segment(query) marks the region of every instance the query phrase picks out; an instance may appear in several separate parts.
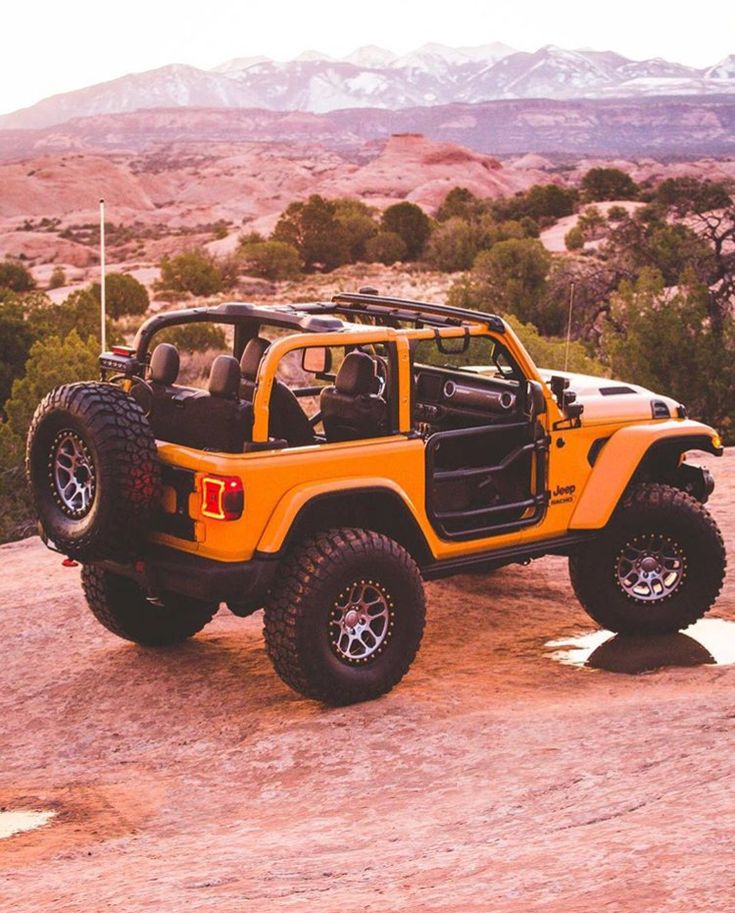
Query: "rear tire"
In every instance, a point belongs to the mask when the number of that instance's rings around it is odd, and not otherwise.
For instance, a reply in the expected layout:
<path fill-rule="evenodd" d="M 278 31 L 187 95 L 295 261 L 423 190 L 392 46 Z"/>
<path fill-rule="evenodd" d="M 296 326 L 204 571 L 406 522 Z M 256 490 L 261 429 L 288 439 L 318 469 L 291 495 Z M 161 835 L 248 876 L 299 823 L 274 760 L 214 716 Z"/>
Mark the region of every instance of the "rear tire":
<path fill-rule="evenodd" d="M 160 605 L 149 601 L 141 587 L 133 580 L 92 564 L 82 566 L 82 584 L 88 605 L 93 615 L 104 627 L 121 638 L 146 646 L 166 646 L 186 640 L 196 634 L 208 624 L 218 609 L 217 605 L 206 604 L 184 596 L 169 594 L 159 599 Z"/>
<path fill-rule="evenodd" d="M 335 706 L 373 699 L 391 690 L 406 674 L 419 648 L 425 622 L 425 602 L 422 579 L 415 562 L 404 548 L 385 535 L 359 529 L 334 529 L 318 534 L 295 547 L 289 554 L 265 605 L 264 630 L 267 649 L 276 671 L 285 683 L 303 695 Z"/>
<path fill-rule="evenodd" d="M 577 597 L 590 616 L 602 626 L 612 631 L 627 634 L 653 634 L 672 633 L 687 627 L 703 616 L 713 605 L 721 589 L 725 574 L 726 556 L 722 536 L 713 518 L 701 504 L 685 492 L 660 483 L 642 483 L 631 489 L 600 536 L 577 550 L 570 558 L 570 577 Z"/>

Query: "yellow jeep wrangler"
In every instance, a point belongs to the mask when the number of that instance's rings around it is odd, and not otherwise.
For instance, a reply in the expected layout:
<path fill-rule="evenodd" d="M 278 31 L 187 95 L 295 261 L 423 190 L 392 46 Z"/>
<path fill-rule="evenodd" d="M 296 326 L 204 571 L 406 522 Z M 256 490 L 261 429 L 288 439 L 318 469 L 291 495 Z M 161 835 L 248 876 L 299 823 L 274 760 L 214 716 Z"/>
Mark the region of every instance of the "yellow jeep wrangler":
<path fill-rule="evenodd" d="M 102 382 L 65 385 L 50 392 L 37 409 L 28 438 L 27 469 L 43 536 L 49 546 L 83 563 L 82 580 L 88 604 L 100 623 L 123 638 L 147 645 L 165 645 L 190 637 L 206 626 L 222 602 L 241 617 L 263 608 L 267 650 L 281 679 L 304 695 L 336 705 L 369 699 L 389 691 L 406 673 L 418 650 L 426 616 L 422 581 L 528 561 L 545 554 L 568 555 L 574 592 L 593 619 L 615 632 L 673 632 L 694 622 L 713 605 L 723 582 L 726 560 L 721 534 L 703 505 L 714 487 L 709 472 L 684 460 L 691 449 L 722 455 L 722 444 L 715 430 L 687 418 L 684 405 L 629 383 L 538 369 L 511 328 L 496 315 L 388 297 L 368 288 L 323 302 L 276 306 L 233 303 L 155 314 L 142 325 L 132 347 L 116 346 L 101 356 Z M 155 337 L 196 322 L 221 326 L 228 350 L 212 358 L 207 387 L 185 382 L 201 362 Z"/>

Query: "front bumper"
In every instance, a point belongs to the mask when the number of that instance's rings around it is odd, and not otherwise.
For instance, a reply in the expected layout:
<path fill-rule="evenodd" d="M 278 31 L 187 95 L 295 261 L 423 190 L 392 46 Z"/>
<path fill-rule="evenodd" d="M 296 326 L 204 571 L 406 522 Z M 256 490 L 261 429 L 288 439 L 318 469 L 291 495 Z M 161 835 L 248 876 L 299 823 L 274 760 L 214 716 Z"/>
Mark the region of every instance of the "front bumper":
<path fill-rule="evenodd" d="M 115 573 L 134 579 L 152 596 L 170 593 L 184 595 L 201 601 L 214 603 L 225 602 L 242 605 L 257 603 L 265 594 L 271 585 L 276 573 L 279 560 L 259 557 L 244 562 L 222 562 L 166 547 L 158 546 L 150 550 L 142 560 L 133 564 L 121 564 L 109 561 L 99 562 L 101 566 Z"/>

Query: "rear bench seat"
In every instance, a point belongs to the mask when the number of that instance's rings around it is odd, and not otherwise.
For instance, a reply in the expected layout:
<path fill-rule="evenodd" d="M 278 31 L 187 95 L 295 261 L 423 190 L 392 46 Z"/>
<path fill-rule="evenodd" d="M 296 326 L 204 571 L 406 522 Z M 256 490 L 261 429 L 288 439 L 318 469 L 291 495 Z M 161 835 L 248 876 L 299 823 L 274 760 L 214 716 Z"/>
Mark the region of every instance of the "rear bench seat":
<path fill-rule="evenodd" d="M 179 353 L 173 345 L 161 342 L 152 353 L 150 365 L 150 384 L 152 395 L 149 418 L 154 435 L 157 439 L 209 451 L 242 452 L 246 441 L 252 430 L 252 404 L 240 402 L 239 393 L 241 376 L 238 361 L 231 356 L 221 355 L 216 357 L 211 365 L 208 391 L 175 385 L 180 365 Z M 144 408 L 143 396 L 147 396 L 143 388 L 134 388 L 133 393 Z"/>

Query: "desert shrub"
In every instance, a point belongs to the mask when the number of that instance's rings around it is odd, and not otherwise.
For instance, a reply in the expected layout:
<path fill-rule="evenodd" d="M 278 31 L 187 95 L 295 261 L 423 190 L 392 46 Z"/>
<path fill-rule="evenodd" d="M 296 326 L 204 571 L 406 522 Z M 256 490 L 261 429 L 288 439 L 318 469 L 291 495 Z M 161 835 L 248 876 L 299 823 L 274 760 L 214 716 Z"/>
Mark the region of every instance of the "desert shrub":
<path fill-rule="evenodd" d="M 636 199 L 639 192 L 639 187 L 627 173 L 617 168 L 598 167 L 590 169 L 584 176 L 581 183 L 581 187 L 587 200 L 594 201 Z"/>
<path fill-rule="evenodd" d="M 366 245 L 369 239 L 377 235 L 378 227 L 374 218 L 374 210 L 361 201 L 349 198 L 341 198 L 333 201 L 336 207 L 335 216 L 341 227 L 345 241 L 349 250 L 350 260 L 354 262 L 366 259 Z"/>
<path fill-rule="evenodd" d="M 32 276 L 28 270 L 23 264 L 13 260 L 0 261 L 0 289 L 7 289 L 16 292 L 25 292 L 35 288 L 35 282 Z"/>
<path fill-rule="evenodd" d="M 490 250 L 478 254 L 473 267 L 472 278 L 483 291 L 483 300 L 492 302 L 490 309 L 518 316 L 521 321 L 538 324 L 539 306 L 543 300 L 545 284 L 551 261 L 550 255 L 539 241 L 531 239 L 511 239 L 496 243 Z"/>
<path fill-rule="evenodd" d="M 405 258 L 407 253 L 407 248 L 405 242 L 399 234 L 392 232 L 381 231 L 366 242 L 365 258 L 370 262 L 378 262 L 389 265 Z"/>
<path fill-rule="evenodd" d="M 8 425 L 0 423 L 0 543 L 22 538 L 32 534 L 35 528 L 28 488 L 26 483 L 23 464 L 24 452 L 24 440 L 18 435 L 13 433 Z"/>
<path fill-rule="evenodd" d="M 34 338 L 32 331 L 20 314 L 0 305 L 0 420 L 14 381 L 24 373 L 25 366 Z"/>
<path fill-rule="evenodd" d="M 65 286 L 67 282 L 67 278 L 65 272 L 61 267 L 57 266 L 53 271 L 49 279 L 48 289 L 51 290 Z"/>
<path fill-rule="evenodd" d="M 312 271 L 319 268 L 329 271 L 350 261 L 350 244 L 346 231 L 337 217 L 337 204 L 316 194 L 309 197 L 308 201 L 291 203 L 280 217 L 272 235 L 272 240 L 286 243 L 295 248 L 299 253 L 307 271 Z"/>
<path fill-rule="evenodd" d="M 12 386 L 10 397 L 5 405 L 10 429 L 24 439 L 36 407 L 45 394 L 58 385 L 83 380 L 95 379 L 99 373 L 98 363 L 99 343 L 93 338 L 83 340 L 75 329 L 62 339 L 55 335 L 36 341 L 32 346 L 26 363 L 24 376 L 15 380 Z"/>
<path fill-rule="evenodd" d="M 208 323 L 191 323 L 172 327 L 156 334 L 155 343 L 165 342 L 175 345 L 182 352 L 202 352 L 210 349 L 221 350 L 226 347 L 226 337 L 221 327 Z"/>
<path fill-rule="evenodd" d="M 613 375 L 674 397 L 685 404 L 693 416 L 719 428 L 728 443 L 735 442 L 735 322 L 730 315 L 719 328 L 709 319 L 707 286 L 698 281 L 691 271 L 683 276 L 677 289 L 667 289 L 660 271 L 645 268 L 635 282 L 623 281 L 617 293 L 612 296 L 610 314 L 606 319 L 602 339 L 602 353 L 610 365 Z"/>
<path fill-rule="evenodd" d="M 53 388 L 63 383 L 94 379 L 98 374 L 98 345 L 93 339 L 83 341 L 73 329 L 64 340 L 55 335 L 33 343 L 25 368 L 25 374 L 13 381 L 10 397 L 6 404 L 7 422 L 0 424 L 0 542 L 29 535 L 35 528 L 28 489 L 24 478 L 23 461 L 26 435 L 31 419 L 40 400 Z"/>
<path fill-rule="evenodd" d="M 387 208 L 382 215 L 381 226 L 383 231 L 399 235 L 406 246 L 405 258 L 409 260 L 417 260 L 421 255 L 431 232 L 431 224 L 428 218 L 421 208 L 415 204 L 403 201 Z"/>
<path fill-rule="evenodd" d="M 55 305 L 45 295 L 36 300 L 24 299 L 25 312 L 27 324 L 36 339 L 44 339 L 49 336 L 54 335 L 63 339 L 74 329 L 83 340 L 93 336 L 99 346 L 100 334 L 100 302 L 89 288 L 73 291 L 60 305 Z M 117 337 L 109 315 L 106 322 L 108 343 Z"/>
<path fill-rule="evenodd" d="M 297 249 L 286 242 L 274 240 L 251 242 L 239 245 L 239 253 L 245 264 L 246 272 L 251 275 L 275 281 L 291 279 L 295 278 L 301 272 L 301 258 Z"/>
<path fill-rule="evenodd" d="M 628 217 L 628 212 L 623 206 L 615 205 L 609 208 L 607 214 L 607 218 L 609 222 L 620 222 L 624 220 Z"/>
<path fill-rule="evenodd" d="M 160 264 L 161 274 L 161 287 L 181 292 L 189 292 L 196 296 L 203 296 L 215 294 L 222 290 L 223 286 L 221 273 L 214 258 L 200 250 L 190 250 L 172 258 L 164 257 Z"/>
<path fill-rule="evenodd" d="M 450 273 L 470 269 L 478 252 L 478 232 L 470 223 L 458 217 L 449 219 L 438 226 L 432 234 L 426 247 L 425 258 L 428 264 L 441 271 Z"/>
<path fill-rule="evenodd" d="M 533 324 L 523 323 L 512 315 L 505 315 L 505 318 L 519 336 L 537 366 L 548 369 L 564 370 L 566 365 L 569 371 L 600 376 L 604 376 L 609 372 L 604 364 L 590 355 L 582 342 L 576 340 L 571 342 L 568 347 L 565 338 L 542 335 Z"/>
<path fill-rule="evenodd" d="M 538 221 L 545 220 L 545 224 L 552 224 L 560 218 L 572 214 L 578 199 L 578 191 L 574 188 L 567 188 L 552 184 L 532 186 L 528 191 L 494 201 L 490 206 L 490 210 L 496 221 L 520 220 L 526 216 Z"/>
<path fill-rule="evenodd" d="M 458 218 L 468 221 L 472 221 L 480 217 L 485 210 L 484 202 L 465 187 L 457 186 L 450 190 L 436 213 L 437 222 L 444 222 L 454 218 Z"/>
<path fill-rule="evenodd" d="M 583 230 L 579 225 L 575 225 L 566 233 L 564 239 L 567 250 L 572 251 L 576 251 L 580 250 L 584 247 L 585 239 Z"/>
<path fill-rule="evenodd" d="M 143 315 L 148 309 L 150 301 L 146 287 L 132 276 L 119 273 L 111 273 L 106 276 L 106 312 L 112 319 L 118 319 L 126 315 Z M 101 288 L 100 283 L 93 283 L 90 290 L 99 304 L 101 298 Z"/>
<path fill-rule="evenodd" d="M 587 206 L 580 215 L 577 224 L 584 236 L 585 240 L 593 240 L 600 237 L 604 232 L 607 225 L 607 220 L 598 207 L 594 206 Z"/>

